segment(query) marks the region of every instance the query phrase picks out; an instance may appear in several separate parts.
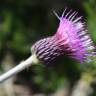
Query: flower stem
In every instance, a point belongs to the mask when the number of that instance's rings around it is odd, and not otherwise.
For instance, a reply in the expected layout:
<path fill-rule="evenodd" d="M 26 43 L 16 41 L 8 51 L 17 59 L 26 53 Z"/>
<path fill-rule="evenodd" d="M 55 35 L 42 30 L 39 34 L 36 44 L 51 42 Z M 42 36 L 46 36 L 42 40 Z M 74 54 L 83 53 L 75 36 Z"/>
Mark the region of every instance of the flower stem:
<path fill-rule="evenodd" d="M 29 58 L 22 62 L 18 65 L 7 72 L 0 76 L 0 83 L 13 76 L 19 72 L 30 66 L 34 64 L 37 64 L 39 62 L 36 56 L 37 55 L 33 55 L 29 57 Z"/>

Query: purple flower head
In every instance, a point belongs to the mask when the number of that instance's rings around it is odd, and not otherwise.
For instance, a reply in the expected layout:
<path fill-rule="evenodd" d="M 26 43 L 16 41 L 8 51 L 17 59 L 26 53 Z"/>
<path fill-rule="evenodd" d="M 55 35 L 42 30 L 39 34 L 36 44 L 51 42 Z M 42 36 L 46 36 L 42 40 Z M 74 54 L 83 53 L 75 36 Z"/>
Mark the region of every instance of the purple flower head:
<path fill-rule="evenodd" d="M 81 62 L 82 62 L 87 59 L 87 56 L 92 55 L 96 54 L 95 53 L 94 50 L 95 48 L 92 41 L 90 37 L 87 33 L 87 30 L 85 28 L 84 23 L 82 23 L 81 19 L 83 18 L 81 17 L 77 17 L 76 19 L 77 12 L 72 12 L 72 10 L 70 10 L 66 15 L 66 9 L 65 9 L 61 17 L 58 16 L 56 12 L 54 12 L 57 17 L 58 17 L 60 21 L 59 28 L 57 30 L 56 34 L 55 34 L 58 39 L 58 41 L 62 41 L 61 45 L 62 44 L 63 45 L 62 48 L 63 49 L 69 53 L 67 55 Z M 66 50 L 65 47 L 65 46 L 67 46 Z"/>
<path fill-rule="evenodd" d="M 33 45 L 31 49 L 32 53 L 32 54 L 36 54 L 39 59 L 44 62 L 49 63 L 51 62 L 61 55 L 65 55 L 64 54 L 81 62 L 82 62 L 87 59 L 87 56 L 90 55 L 94 55 L 94 49 L 95 49 L 93 45 L 93 43 L 90 37 L 87 33 L 87 30 L 85 28 L 84 23 L 82 23 L 81 19 L 83 18 L 79 17 L 76 18 L 77 12 L 72 12 L 72 10 L 70 10 L 66 15 L 66 9 L 65 9 L 61 17 L 58 16 L 56 12 L 54 12 L 56 16 L 57 16 L 60 21 L 59 26 L 55 35 L 42 39 L 37 42 Z"/>

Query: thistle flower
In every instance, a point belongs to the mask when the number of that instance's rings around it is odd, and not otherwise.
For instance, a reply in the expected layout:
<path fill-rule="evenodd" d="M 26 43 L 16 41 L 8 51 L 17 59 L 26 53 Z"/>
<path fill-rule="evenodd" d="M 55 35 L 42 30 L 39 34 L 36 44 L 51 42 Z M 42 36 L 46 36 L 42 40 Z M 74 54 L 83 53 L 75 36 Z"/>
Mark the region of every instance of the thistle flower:
<path fill-rule="evenodd" d="M 76 19 L 77 12 L 72 12 L 72 10 L 71 10 L 67 13 L 66 9 L 65 9 L 61 17 L 59 17 L 57 13 L 54 10 L 54 13 L 60 21 L 59 26 L 55 35 L 51 36 L 47 38 L 42 39 L 34 44 L 31 49 L 33 55 L 34 52 L 40 60 L 44 62 L 49 63 L 56 59 L 58 57 L 63 54 L 68 55 L 68 56 L 77 60 L 81 62 L 83 62 L 87 60 L 87 56 L 89 55 L 93 55 L 95 54 L 94 50 L 95 48 L 92 41 L 90 37 L 87 33 L 87 30 L 86 30 L 83 22 L 81 21 L 82 17 L 77 17 Z"/>
<path fill-rule="evenodd" d="M 31 64 L 36 64 L 41 61 L 47 63 L 49 63 L 53 61 L 57 58 L 62 55 L 67 55 L 72 58 L 81 62 L 87 61 L 88 62 L 92 61 L 93 60 L 88 57 L 96 56 L 95 51 L 94 53 L 95 48 L 92 41 L 90 37 L 87 33 L 87 30 L 86 30 L 83 22 L 81 21 L 82 17 L 77 17 L 76 19 L 77 12 L 72 12 L 72 10 L 70 10 L 67 14 L 66 8 L 60 18 L 57 13 L 54 10 L 54 13 L 60 21 L 59 26 L 56 33 L 52 36 L 42 39 L 36 42 L 31 48 L 32 55 L 26 60 L 22 62 L 18 65 L 4 74 L 0 76 L 0 82 L 1 82 L 5 80 L 19 72 L 23 70 L 29 66 L 33 65 Z M 92 67 L 94 65 L 93 63 Z"/>

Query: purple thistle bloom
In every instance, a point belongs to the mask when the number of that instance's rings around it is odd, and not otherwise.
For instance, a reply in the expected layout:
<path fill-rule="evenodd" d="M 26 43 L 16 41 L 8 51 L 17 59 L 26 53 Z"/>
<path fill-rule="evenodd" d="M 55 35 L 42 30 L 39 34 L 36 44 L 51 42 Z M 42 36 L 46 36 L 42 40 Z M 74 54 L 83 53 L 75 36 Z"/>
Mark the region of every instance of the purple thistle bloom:
<path fill-rule="evenodd" d="M 76 18 L 77 12 L 72 12 L 72 10 L 70 10 L 66 15 L 66 9 L 65 9 L 61 17 L 58 16 L 56 12 L 54 12 L 56 16 L 57 16 L 60 21 L 59 26 L 55 35 L 53 36 L 51 36 L 47 38 L 42 39 L 34 44 L 32 47 L 32 53 L 35 53 L 40 60 L 44 62 L 48 62 L 47 63 L 52 61 L 56 59 L 55 58 L 59 57 L 59 56 L 64 54 L 81 62 L 82 62 L 86 61 L 87 57 L 87 56 L 92 55 L 94 55 L 95 52 L 94 51 L 95 48 L 92 41 L 90 37 L 87 33 L 87 30 L 85 28 L 84 23 L 82 23 L 81 19 L 83 18 L 81 17 Z"/>

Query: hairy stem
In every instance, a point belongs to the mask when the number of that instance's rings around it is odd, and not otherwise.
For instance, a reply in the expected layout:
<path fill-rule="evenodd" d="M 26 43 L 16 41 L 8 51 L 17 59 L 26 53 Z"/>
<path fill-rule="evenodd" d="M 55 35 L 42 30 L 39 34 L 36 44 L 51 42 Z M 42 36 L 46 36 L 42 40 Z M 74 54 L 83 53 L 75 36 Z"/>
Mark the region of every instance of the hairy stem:
<path fill-rule="evenodd" d="M 34 64 L 37 64 L 39 62 L 37 58 L 36 59 L 36 55 L 33 55 L 29 57 L 29 58 L 22 62 L 18 65 L 7 72 L 0 76 L 0 83 L 9 78 L 12 76 L 13 76 L 19 72 L 30 66 Z"/>

